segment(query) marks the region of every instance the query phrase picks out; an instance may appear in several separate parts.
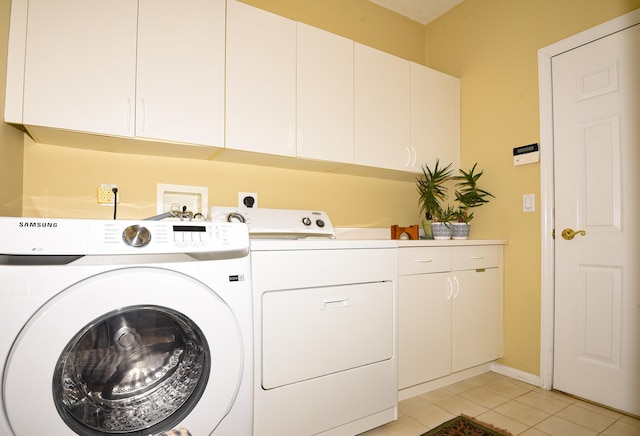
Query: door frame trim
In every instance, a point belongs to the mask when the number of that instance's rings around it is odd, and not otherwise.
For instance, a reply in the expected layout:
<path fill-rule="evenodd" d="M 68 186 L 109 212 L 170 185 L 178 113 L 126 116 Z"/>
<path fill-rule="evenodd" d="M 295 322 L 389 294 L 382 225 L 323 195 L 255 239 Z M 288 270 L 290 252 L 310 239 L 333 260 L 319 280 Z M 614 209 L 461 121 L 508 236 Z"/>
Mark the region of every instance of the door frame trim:
<path fill-rule="evenodd" d="M 554 326 L 555 261 L 553 232 L 554 228 L 554 159 L 552 85 L 552 75 L 551 62 L 553 57 L 573 49 L 640 23 L 640 8 L 626 14 L 543 48 L 538 51 L 539 103 L 540 113 L 540 172 L 541 188 L 541 316 L 540 359 L 540 387 L 550 390 L 553 386 Z"/>

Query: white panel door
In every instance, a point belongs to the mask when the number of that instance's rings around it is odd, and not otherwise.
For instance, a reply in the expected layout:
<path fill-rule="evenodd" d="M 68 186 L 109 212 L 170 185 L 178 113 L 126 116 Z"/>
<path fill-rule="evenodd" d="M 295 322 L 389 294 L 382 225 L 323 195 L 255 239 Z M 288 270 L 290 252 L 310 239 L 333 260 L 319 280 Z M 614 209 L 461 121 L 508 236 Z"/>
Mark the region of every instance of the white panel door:
<path fill-rule="evenodd" d="M 24 124 L 121 136 L 133 136 L 136 64 L 137 1 L 127 0 L 99 1 L 93 0 L 29 0 L 24 89 Z"/>
<path fill-rule="evenodd" d="M 430 168 L 434 167 L 436 159 L 445 164 L 452 163 L 452 168 L 455 172 L 459 166 L 460 130 L 460 79 L 437 71 L 415 63 L 411 63 L 411 157 L 410 166 L 413 171 L 421 171 L 422 165 L 428 164 Z"/>
<path fill-rule="evenodd" d="M 501 356 L 502 346 L 502 295 L 500 281 L 501 270 L 497 268 L 480 268 L 476 270 L 454 271 L 452 276 L 454 289 L 452 301 L 452 373 L 497 359 Z"/>
<path fill-rule="evenodd" d="M 354 120 L 353 107 L 353 67 L 354 69 L 353 41 L 301 23 L 297 23 L 297 156 L 307 158 L 347 163 L 353 163 Z"/>
<path fill-rule="evenodd" d="M 410 171 L 412 158 L 410 151 L 410 71 L 409 62 L 378 50 L 356 43 L 355 48 L 355 137 L 354 160 L 356 164 L 374 167 Z"/>
<path fill-rule="evenodd" d="M 225 0 L 140 0 L 137 69 L 136 136 L 157 139 L 204 145 L 224 146 L 225 4 Z"/>
<path fill-rule="evenodd" d="M 229 0 L 227 6 L 226 103 L 226 148 L 288 156 L 296 156 L 296 22 L 237 1 Z"/>
<path fill-rule="evenodd" d="M 555 299 L 554 388 L 640 416 L 640 271 L 638 267 L 640 256 L 638 217 L 640 212 L 640 72 L 640 24 L 552 58 L 553 87 L 555 170 Z M 568 240 L 561 236 L 565 229 L 583 232 Z"/>
<path fill-rule="evenodd" d="M 399 313 L 398 324 L 399 322 L 398 357 L 399 373 L 398 388 L 402 389 L 442 377 L 451 374 L 451 300 L 453 293 L 451 277 L 449 272 L 406 275 L 399 277 L 399 294 L 398 299 Z"/>

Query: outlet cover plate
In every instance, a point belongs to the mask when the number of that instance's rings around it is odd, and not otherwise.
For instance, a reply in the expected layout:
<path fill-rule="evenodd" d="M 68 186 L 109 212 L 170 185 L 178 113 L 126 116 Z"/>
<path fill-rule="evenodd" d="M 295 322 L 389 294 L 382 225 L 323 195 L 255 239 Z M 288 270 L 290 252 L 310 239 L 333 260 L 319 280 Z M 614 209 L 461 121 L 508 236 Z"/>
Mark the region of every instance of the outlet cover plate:
<path fill-rule="evenodd" d="M 114 197 L 119 205 L 120 201 L 119 191 L 117 196 L 112 190 L 113 188 L 117 188 L 117 185 L 113 184 L 100 184 L 97 189 L 97 203 L 104 206 L 114 206 Z"/>

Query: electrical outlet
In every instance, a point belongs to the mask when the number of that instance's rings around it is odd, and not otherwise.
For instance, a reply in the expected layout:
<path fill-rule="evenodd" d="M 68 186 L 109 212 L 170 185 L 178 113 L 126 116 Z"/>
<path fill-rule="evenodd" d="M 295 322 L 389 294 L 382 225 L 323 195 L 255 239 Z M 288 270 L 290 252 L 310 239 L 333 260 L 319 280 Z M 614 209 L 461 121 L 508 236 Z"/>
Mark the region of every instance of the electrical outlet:
<path fill-rule="evenodd" d="M 114 197 L 118 203 L 120 203 L 120 197 L 119 192 L 117 196 L 113 191 L 113 188 L 117 188 L 117 185 L 113 184 L 102 184 L 98 186 L 97 193 L 97 203 L 107 206 L 113 206 L 114 202 Z"/>
<path fill-rule="evenodd" d="M 249 192 L 238 192 L 238 207 L 245 207 L 258 208 L 258 194 Z"/>

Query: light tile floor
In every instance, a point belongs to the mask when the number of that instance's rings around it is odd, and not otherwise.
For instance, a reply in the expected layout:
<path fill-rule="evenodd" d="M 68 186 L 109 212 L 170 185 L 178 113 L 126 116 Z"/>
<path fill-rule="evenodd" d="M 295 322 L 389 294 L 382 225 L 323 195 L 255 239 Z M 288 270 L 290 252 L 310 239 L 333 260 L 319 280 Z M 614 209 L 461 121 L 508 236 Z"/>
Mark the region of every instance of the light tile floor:
<path fill-rule="evenodd" d="M 549 391 L 493 372 L 489 372 L 400 402 L 398 420 L 362 434 L 362 436 L 417 436 L 462 413 L 507 430 L 515 435 L 530 436 L 588 436 L 595 435 L 618 436 L 640 436 L 640 420 L 574 398 L 557 392 Z"/>

